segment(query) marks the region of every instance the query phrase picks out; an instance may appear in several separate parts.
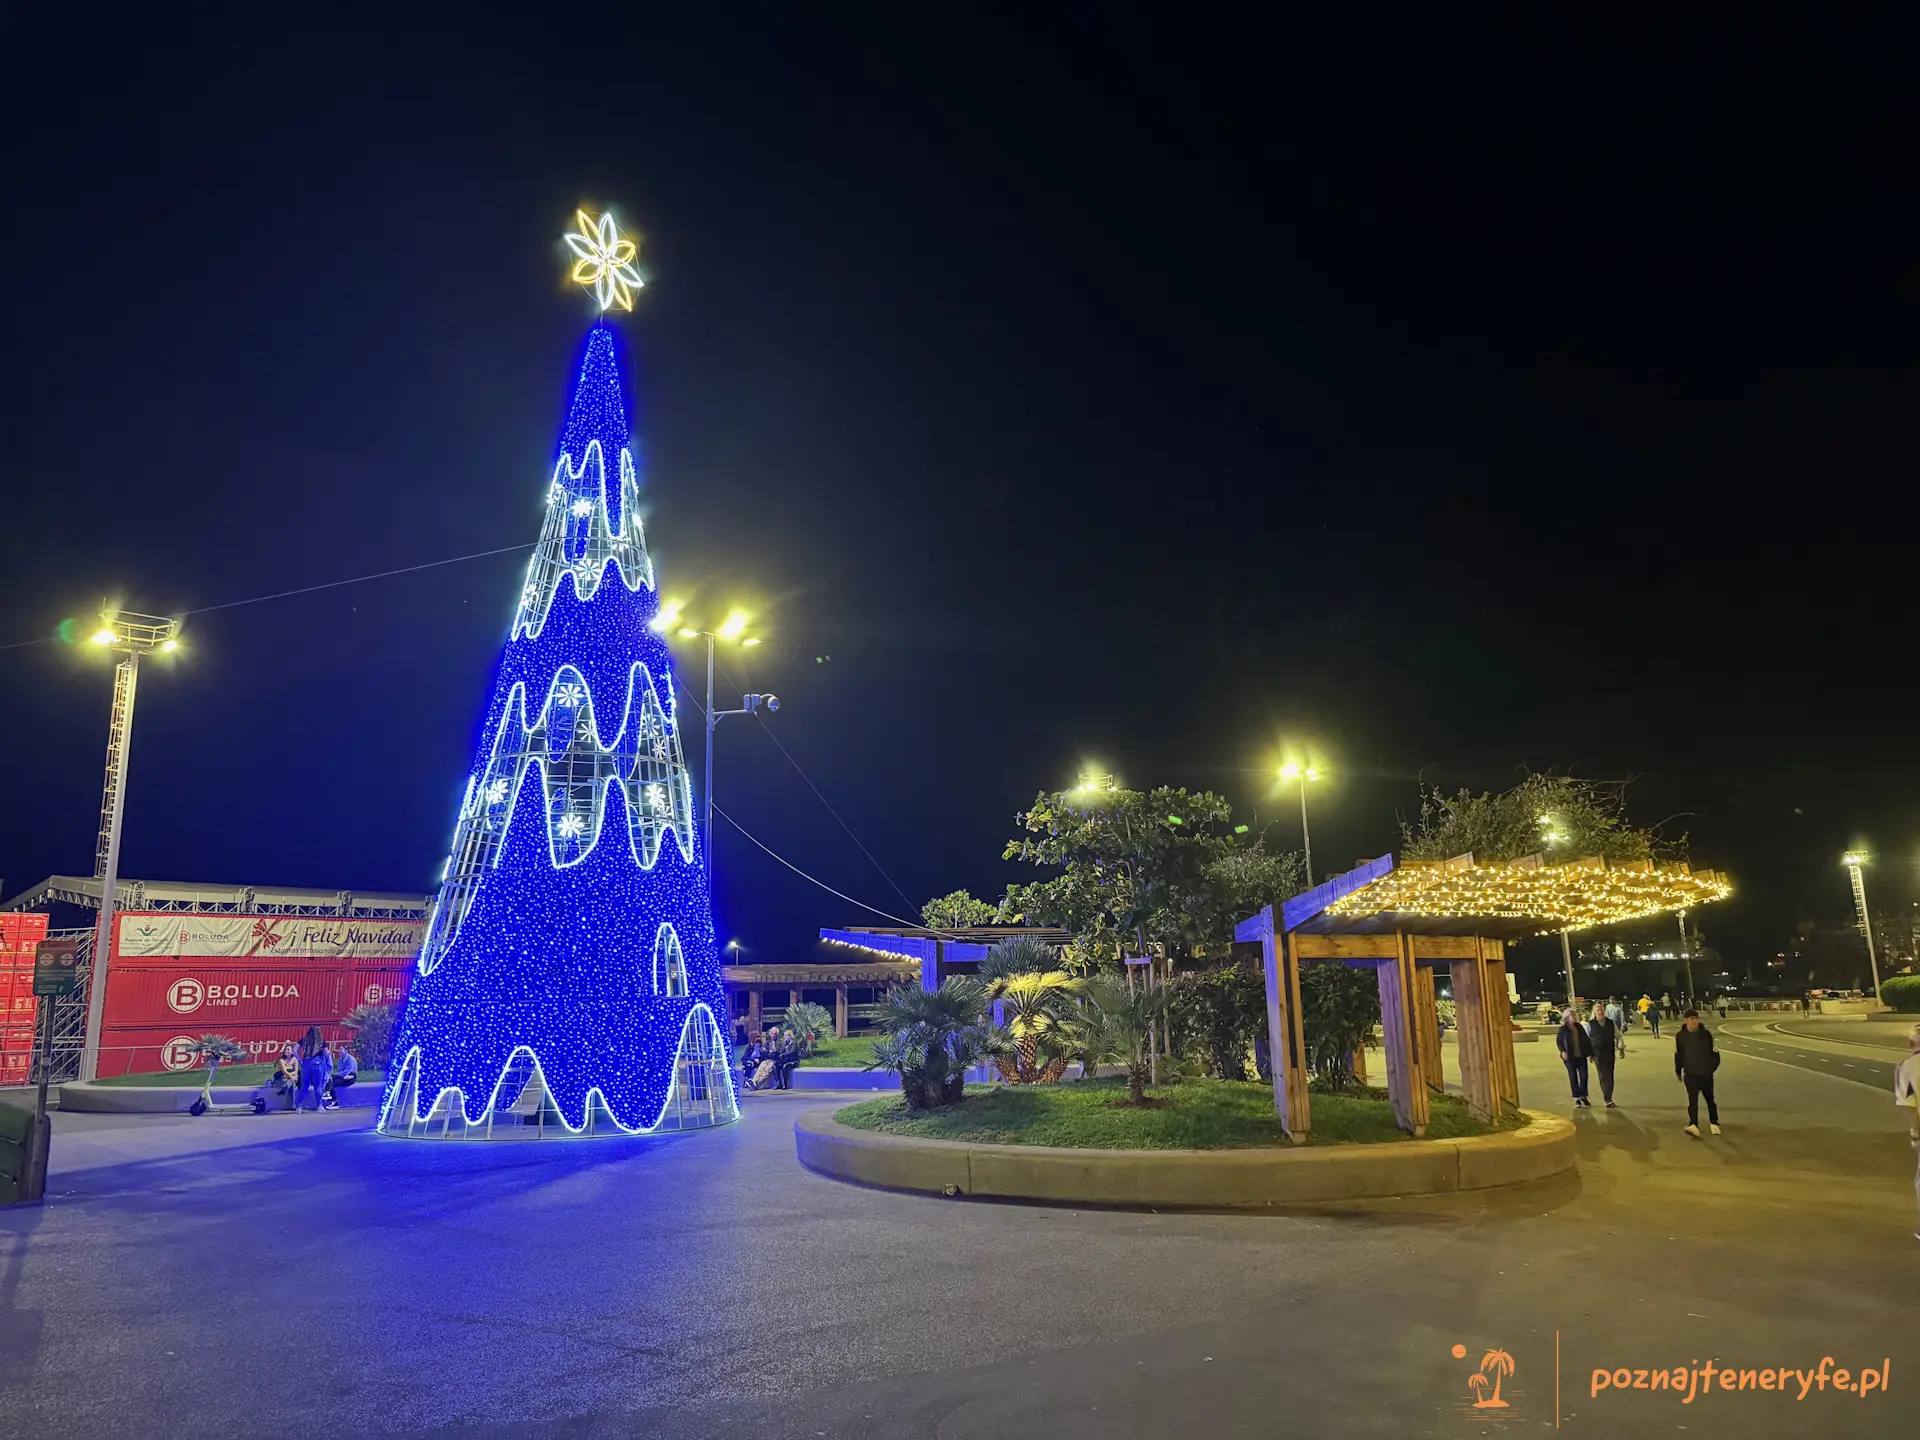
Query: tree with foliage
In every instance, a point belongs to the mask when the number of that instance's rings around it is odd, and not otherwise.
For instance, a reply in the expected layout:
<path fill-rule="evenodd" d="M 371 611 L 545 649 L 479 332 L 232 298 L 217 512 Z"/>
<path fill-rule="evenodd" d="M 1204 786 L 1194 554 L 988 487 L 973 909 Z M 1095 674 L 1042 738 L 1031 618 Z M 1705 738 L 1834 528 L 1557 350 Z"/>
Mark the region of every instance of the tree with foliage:
<path fill-rule="evenodd" d="M 958 1102 L 963 1097 L 966 1071 L 992 1051 L 996 1040 L 984 1017 L 986 988 L 971 976 L 949 976 L 936 992 L 905 984 L 891 989 L 879 1007 L 878 1022 L 883 1037 L 873 1044 L 873 1059 L 865 1068 L 891 1071 L 899 1075 L 909 1110 L 915 1111 Z"/>
<path fill-rule="evenodd" d="M 1170 991 L 1164 987 L 1149 991 L 1145 986 L 1131 987 L 1123 976 L 1107 970 L 1089 979 L 1083 993 L 1086 1002 L 1073 1020 L 1076 1041 L 1094 1060 L 1114 1059 L 1127 1068 L 1128 1104 L 1141 1105 L 1147 1101 L 1144 1092 L 1150 1074 L 1151 1046 L 1167 1013 Z"/>
<path fill-rule="evenodd" d="M 1176 1023 L 1205 1054 L 1213 1074 L 1220 1079 L 1245 1080 L 1248 1049 L 1265 1028 L 1265 987 L 1263 974 L 1250 964 L 1226 964 L 1179 976 L 1174 982 L 1171 1006 Z"/>
<path fill-rule="evenodd" d="M 953 930 L 991 924 L 1000 918 L 1000 909 L 991 903 L 975 899 L 966 889 L 959 889 L 945 896 L 931 899 L 924 904 L 921 911 L 923 923 L 927 928 L 937 930 Z"/>
<path fill-rule="evenodd" d="M 1268 853 L 1260 841 L 1233 830 L 1228 802 L 1211 792 L 1163 786 L 1151 791 L 1084 789 L 1041 795 L 1018 819 L 1023 833 L 1008 842 L 1003 857 L 1059 871 L 1048 879 L 1008 887 L 1001 914 L 1071 929 L 1076 939 L 1069 959 L 1083 970 L 1160 944 L 1175 958 L 1226 955 L 1235 923 L 1262 906 L 1297 892 L 1301 871 L 1296 855 Z"/>
<path fill-rule="evenodd" d="M 1353 1052 L 1362 1050 L 1381 1018 L 1377 976 L 1372 969 L 1325 962 L 1300 966 L 1301 1023 L 1310 1071 L 1325 1088 L 1340 1092 L 1353 1084 Z"/>
<path fill-rule="evenodd" d="M 1414 860 L 1446 860 L 1470 853 L 1479 861 L 1505 861 L 1541 853 L 1551 860 L 1571 860 L 1599 856 L 1610 861 L 1675 860 L 1686 858 L 1686 837 L 1666 842 L 1654 831 L 1630 826 L 1625 815 L 1625 782 L 1594 782 L 1561 775 L 1529 773 L 1517 786 L 1497 794 L 1460 791 L 1450 796 L 1433 787 L 1423 787 L 1418 820 L 1402 824 L 1402 858 Z"/>

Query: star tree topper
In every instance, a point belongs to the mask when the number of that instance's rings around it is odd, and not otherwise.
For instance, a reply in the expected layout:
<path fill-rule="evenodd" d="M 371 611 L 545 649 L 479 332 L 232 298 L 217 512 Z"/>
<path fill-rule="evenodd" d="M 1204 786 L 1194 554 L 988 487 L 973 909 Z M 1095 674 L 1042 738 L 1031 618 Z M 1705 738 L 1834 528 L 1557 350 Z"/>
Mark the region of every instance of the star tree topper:
<path fill-rule="evenodd" d="M 629 312 L 633 307 L 633 292 L 644 287 L 645 282 L 633 264 L 637 256 L 637 242 L 619 234 L 612 215 L 605 212 L 596 218 L 581 210 L 576 213 L 577 231 L 564 236 L 565 243 L 577 258 L 571 272 L 571 280 L 591 290 L 603 313 L 617 306 Z"/>

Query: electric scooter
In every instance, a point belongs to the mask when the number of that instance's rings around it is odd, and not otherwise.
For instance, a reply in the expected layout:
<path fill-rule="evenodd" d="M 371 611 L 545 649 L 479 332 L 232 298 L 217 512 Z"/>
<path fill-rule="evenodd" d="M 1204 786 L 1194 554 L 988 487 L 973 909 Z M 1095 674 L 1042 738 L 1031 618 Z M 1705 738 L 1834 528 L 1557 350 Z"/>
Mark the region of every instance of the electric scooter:
<path fill-rule="evenodd" d="M 201 1094 L 189 1107 L 189 1113 L 197 1117 L 207 1114 L 234 1115 L 248 1114 L 259 1115 L 266 1113 L 267 1106 L 264 1099 L 256 1098 L 241 1102 L 215 1102 L 212 1097 L 212 1091 L 219 1064 L 218 1058 L 211 1058 L 207 1067 L 207 1072 Z"/>

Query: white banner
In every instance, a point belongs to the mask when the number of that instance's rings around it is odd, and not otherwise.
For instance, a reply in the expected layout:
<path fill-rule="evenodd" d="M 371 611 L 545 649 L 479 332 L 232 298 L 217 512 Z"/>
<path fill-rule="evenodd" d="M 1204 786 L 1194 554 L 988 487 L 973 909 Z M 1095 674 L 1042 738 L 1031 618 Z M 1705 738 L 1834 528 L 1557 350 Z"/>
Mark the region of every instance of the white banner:
<path fill-rule="evenodd" d="M 116 957 L 258 957 L 271 960 L 410 960 L 418 954 L 425 926 L 424 920 L 378 920 L 323 917 L 157 913 L 128 912 L 117 916 Z"/>

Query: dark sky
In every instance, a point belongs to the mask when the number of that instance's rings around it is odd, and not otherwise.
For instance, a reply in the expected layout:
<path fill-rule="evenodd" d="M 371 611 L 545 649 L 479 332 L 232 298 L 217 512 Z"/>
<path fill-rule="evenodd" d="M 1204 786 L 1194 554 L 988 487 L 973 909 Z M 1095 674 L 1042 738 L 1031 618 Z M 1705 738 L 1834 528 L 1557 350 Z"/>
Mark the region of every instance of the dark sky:
<path fill-rule="evenodd" d="M 907 894 L 1000 890 L 1014 811 L 1095 759 L 1128 783 L 1214 786 L 1293 843 L 1298 818 L 1264 781 L 1282 738 L 1311 740 L 1338 776 L 1314 798 L 1321 870 L 1390 848 L 1417 781 L 1499 788 L 1526 766 L 1633 777 L 1636 817 L 1674 822 L 1741 890 L 1706 927 L 1729 952 L 1771 951 L 1797 918 L 1846 913 L 1841 847 L 1870 843 L 1881 894 L 1906 894 L 1920 853 L 1913 632 L 1916 329 L 1920 282 L 1909 36 L 1588 20 L 1532 30 L 1243 28 L 1164 8 L 1153 21 L 976 10 L 934 24 L 886 6 L 816 18 L 741 10 L 699 29 L 663 11 L 530 9 L 521 21 L 177 19 L 14 34 L 7 86 L 0 642 L 35 639 L 109 593 L 142 610 L 182 610 L 532 540 L 586 312 L 555 249 L 577 203 L 611 204 L 640 231 L 653 284 L 623 328 L 650 492 L 649 536 L 666 592 L 756 602 L 771 636 L 740 680 L 782 694 L 777 733 Z M 515 554 L 203 617 L 182 664 L 143 675 L 122 871 L 140 877 L 426 891 L 439 868 L 522 561 Z M 104 665 L 48 644 L 0 652 L 0 869 L 8 889 L 90 866 L 110 682 Z M 718 799 L 777 851 L 873 905 L 903 905 L 751 720 L 721 729 Z M 763 959 L 806 954 L 813 927 L 862 919 L 720 829 L 720 928 Z"/>

